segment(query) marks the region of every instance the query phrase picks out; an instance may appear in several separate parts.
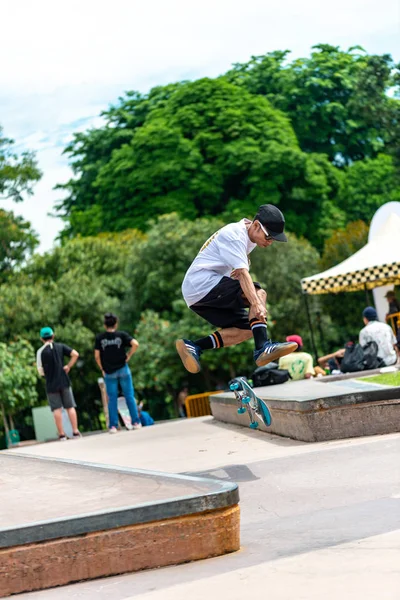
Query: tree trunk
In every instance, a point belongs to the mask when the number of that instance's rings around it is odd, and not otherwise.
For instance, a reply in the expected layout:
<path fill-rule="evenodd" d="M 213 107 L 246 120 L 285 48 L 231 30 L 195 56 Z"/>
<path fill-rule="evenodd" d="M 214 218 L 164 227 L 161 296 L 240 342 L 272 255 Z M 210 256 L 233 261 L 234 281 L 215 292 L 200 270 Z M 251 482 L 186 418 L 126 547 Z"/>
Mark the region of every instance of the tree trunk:
<path fill-rule="evenodd" d="M 8 417 L 10 425 L 10 428 L 13 430 L 15 430 L 15 425 L 14 423 L 12 414 L 9 414 Z"/>
<path fill-rule="evenodd" d="M 0 406 L 2 414 L 3 424 L 6 436 L 6 438 L 9 434 L 9 427 L 7 421 L 6 414 L 3 403 L 0 403 Z"/>

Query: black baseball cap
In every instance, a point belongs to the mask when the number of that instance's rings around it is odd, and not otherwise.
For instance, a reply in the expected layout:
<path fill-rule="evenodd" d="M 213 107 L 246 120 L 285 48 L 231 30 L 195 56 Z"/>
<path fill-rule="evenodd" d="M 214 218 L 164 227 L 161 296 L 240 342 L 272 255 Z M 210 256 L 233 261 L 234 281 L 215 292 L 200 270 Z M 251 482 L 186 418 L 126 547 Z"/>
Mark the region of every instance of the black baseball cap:
<path fill-rule="evenodd" d="M 282 242 L 287 242 L 287 238 L 284 232 L 285 219 L 281 211 L 275 206 L 271 204 L 260 205 L 254 220 L 257 220 L 264 226 L 268 233 L 274 240 Z"/>

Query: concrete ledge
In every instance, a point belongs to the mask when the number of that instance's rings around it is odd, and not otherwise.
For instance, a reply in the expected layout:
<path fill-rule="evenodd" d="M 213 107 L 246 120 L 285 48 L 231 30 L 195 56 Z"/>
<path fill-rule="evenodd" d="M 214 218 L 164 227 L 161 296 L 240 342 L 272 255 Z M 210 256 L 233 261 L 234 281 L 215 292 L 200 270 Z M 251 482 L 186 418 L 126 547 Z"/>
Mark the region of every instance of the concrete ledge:
<path fill-rule="evenodd" d="M 239 534 L 239 506 L 234 506 L 216 511 L 173 519 L 89 534 L 81 536 L 0 550 L 0 578 L 2 582 L 0 596 L 4 597 L 13 594 L 63 585 L 73 582 L 187 562 L 216 556 L 238 550 L 240 545 Z"/>
<path fill-rule="evenodd" d="M 396 432 L 400 431 L 400 388 L 348 380 L 321 383 L 317 380 L 309 381 L 290 382 L 282 385 L 260 388 L 256 389 L 257 394 L 267 402 L 272 416 L 272 425 L 267 428 L 260 420 L 258 429 L 302 441 L 313 442 Z M 233 393 L 223 393 L 210 398 L 211 409 L 214 417 L 219 420 L 248 427 L 249 422 L 247 414 L 241 415 L 237 414 L 237 404 Z"/>
<path fill-rule="evenodd" d="M 27 457 L 1 454 L 0 469 L 2 474 L 0 527 L 0 597 L 22 592 L 37 590 L 83 580 L 202 559 L 238 550 L 240 546 L 240 517 L 237 485 L 203 478 L 173 475 L 70 461 Z M 97 511 L 83 512 L 89 506 Z"/>

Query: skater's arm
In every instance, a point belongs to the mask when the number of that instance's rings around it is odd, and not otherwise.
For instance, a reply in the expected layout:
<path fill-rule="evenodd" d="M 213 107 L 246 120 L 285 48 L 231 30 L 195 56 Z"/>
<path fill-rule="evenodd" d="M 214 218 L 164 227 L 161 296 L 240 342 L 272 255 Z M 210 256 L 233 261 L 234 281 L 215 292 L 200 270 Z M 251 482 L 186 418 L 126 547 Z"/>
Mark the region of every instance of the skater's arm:
<path fill-rule="evenodd" d="M 100 350 L 95 349 L 94 354 L 95 360 L 98 366 L 104 375 L 104 371 L 102 365 L 100 355 Z"/>
<path fill-rule="evenodd" d="M 136 339 L 132 339 L 130 343 L 130 349 L 126 357 L 126 362 L 129 362 L 130 359 L 133 354 L 137 351 L 139 344 L 137 340 Z"/>
<path fill-rule="evenodd" d="M 73 349 L 70 355 L 70 360 L 67 365 L 64 366 L 64 371 L 68 374 L 71 369 L 79 358 L 79 353 L 75 350 Z"/>
<path fill-rule="evenodd" d="M 235 278 L 239 280 L 242 290 L 248 301 L 251 307 L 255 307 L 255 313 L 256 317 L 262 319 L 266 319 L 267 315 L 266 307 L 260 300 L 257 294 L 252 280 L 248 270 L 246 269 L 235 269 Z"/>

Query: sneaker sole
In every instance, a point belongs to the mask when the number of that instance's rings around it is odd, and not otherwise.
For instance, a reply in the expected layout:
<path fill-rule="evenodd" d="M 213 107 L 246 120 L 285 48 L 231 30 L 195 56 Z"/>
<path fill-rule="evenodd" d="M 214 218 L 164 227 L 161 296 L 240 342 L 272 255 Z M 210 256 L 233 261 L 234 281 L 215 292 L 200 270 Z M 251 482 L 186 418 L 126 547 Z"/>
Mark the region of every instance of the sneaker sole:
<path fill-rule="evenodd" d="M 187 349 L 185 344 L 183 340 L 176 340 L 176 349 L 181 359 L 183 364 L 187 371 L 194 374 L 200 372 L 200 367 L 197 361 Z"/>
<path fill-rule="evenodd" d="M 289 345 L 284 348 L 278 349 L 271 353 L 265 353 L 261 354 L 259 358 L 255 361 L 258 366 L 264 366 L 269 363 L 273 362 L 281 357 L 289 354 L 293 352 L 297 349 L 298 345 L 295 343 Z"/>

